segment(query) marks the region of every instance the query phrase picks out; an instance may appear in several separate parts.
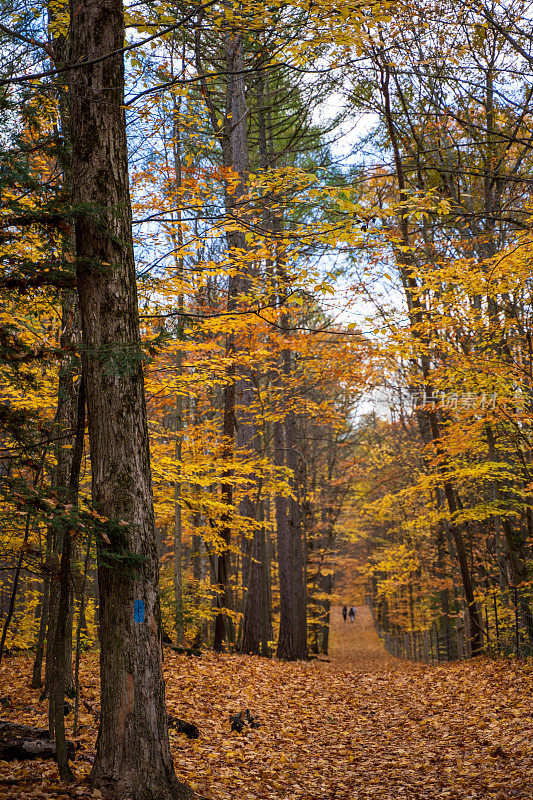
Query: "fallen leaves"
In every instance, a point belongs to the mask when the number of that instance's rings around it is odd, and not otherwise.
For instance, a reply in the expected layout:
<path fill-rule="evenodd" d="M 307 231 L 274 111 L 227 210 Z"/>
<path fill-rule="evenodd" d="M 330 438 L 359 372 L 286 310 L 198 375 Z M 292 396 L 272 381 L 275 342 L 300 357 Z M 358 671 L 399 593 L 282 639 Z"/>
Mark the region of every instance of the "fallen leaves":
<path fill-rule="evenodd" d="M 194 659 L 166 651 L 164 665 L 169 713 L 198 725 L 200 738 L 192 741 L 172 730 L 170 734 L 176 772 L 199 793 L 215 800 L 388 800 L 525 800 L 533 794 L 533 705 L 531 697 L 531 668 L 514 662 L 472 661 L 430 667 L 398 661 L 384 654 L 364 608 L 359 610 L 357 625 L 348 626 L 334 618 L 331 663 L 284 663 L 246 656 L 205 654 Z M 80 749 L 74 766 L 78 782 L 68 789 L 58 784 L 56 765 L 44 762 L 0 764 L 0 778 L 18 780 L 17 785 L 0 785 L 1 800 L 38 800 L 98 797 L 86 783 L 95 744 L 97 721 L 81 704 Z M 31 659 L 27 656 L 11 657 L 2 668 L 2 693 L 14 698 L 14 708 L 3 711 L 5 717 L 37 725 L 46 724 L 46 709 L 29 686 Z M 97 654 L 90 654 L 82 665 L 82 696 L 92 708 L 97 701 Z M 245 707 L 261 719 L 261 728 L 244 727 L 242 733 L 230 732 L 230 714 Z"/>

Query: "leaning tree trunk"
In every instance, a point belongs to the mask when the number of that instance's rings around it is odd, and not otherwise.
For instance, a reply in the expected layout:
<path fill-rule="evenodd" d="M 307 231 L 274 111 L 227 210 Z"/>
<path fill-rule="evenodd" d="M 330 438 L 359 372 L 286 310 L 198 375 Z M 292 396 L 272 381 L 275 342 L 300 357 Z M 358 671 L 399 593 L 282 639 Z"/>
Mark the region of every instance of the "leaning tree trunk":
<path fill-rule="evenodd" d="M 122 52 L 125 33 L 121 0 L 70 0 L 71 63 L 81 65 L 69 71 L 73 200 L 75 212 L 76 265 L 83 338 L 83 363 L 86 386 L 96 540 L 98 547 L 98 575 L 100 594 L 100 645 L 101 711 L 96 755 L 91 781 L 111 800 L 172 800 L 191 796 L 190 790 L 176 779 L 170 752 L 161 659 L 157 545 L 155 531 L 132 232 L 124 103 L 124 68 Z"/>

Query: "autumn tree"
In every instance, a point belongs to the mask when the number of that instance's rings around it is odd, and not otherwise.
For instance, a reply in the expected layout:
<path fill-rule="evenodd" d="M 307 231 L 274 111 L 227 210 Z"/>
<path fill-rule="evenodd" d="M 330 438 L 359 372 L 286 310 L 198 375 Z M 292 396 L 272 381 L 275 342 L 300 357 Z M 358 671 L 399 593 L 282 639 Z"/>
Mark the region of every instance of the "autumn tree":
<path fill-rule="evenodd" d="M 158 565 L 155 535 L 131 222 L 124 101 L 124 67 L 123 63 L 124 17 L 121 3 L 107 0 L 72 6 L 70 36 L 71 58 L 76 67 L 69 72 L 73 205 L 77 211 L 75 228 L 76 268 L 83 338 L 83 362 L 92 470 L 92 492 L 96 519 L 101 520 L 98 539 L 102 703 L 97 752 L 91 781 L 112 797 L 189 797 L 189 790 L 176 780 L 170 754 L 161 664 Z"/>

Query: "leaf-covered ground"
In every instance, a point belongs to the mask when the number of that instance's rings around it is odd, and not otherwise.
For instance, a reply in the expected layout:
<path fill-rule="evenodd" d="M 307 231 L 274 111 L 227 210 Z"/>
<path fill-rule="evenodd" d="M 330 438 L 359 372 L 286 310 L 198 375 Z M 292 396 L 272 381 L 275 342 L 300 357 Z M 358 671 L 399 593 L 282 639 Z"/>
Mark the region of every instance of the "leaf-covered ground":
<path fill-rule="evenodd" d="M 334 614 L 331 661 L 288 664 L 251 657 L 204 655 L 199 659 L 165 653 L 168 711 L 183 719 L 197 723 L 201 738 L 191 741 L 176 733 L 171 733 L 177 773 L 201 793 L 213 800 L 367 800 L 378 798 L 425 800 L 456 798 L 463 800 L 531 800 L 533 796 L 533 670 L 527 665 L 482 660 L 430 667 L 397 661 L 385 654 L 372 628 L 367 608 L 359 608 L 356 624 L 343 623 L 338 610 Z M 0 798 L 10 800 L 99 797 L 86 784 L 94 749 L 97 722 L 84 707 L 76 763 L 77 782 L 67 789 L 59 784 L 55 765 L 50 762 L 0 762 Z M 46 707 L 38 700 L 39 692 L 30 689 L 31 660 L 23 655 L 7 658 L 0 673 L 0 695 L 12 698 L 14 708 L 0 708 L 0 717 L 46 727 Z M 98 703 L 97 655 L 93 653 L 83 662 L 82 699 Z M 229 714 L 248 707 L 261 720 L 261 728 L 230 733 Z"/>

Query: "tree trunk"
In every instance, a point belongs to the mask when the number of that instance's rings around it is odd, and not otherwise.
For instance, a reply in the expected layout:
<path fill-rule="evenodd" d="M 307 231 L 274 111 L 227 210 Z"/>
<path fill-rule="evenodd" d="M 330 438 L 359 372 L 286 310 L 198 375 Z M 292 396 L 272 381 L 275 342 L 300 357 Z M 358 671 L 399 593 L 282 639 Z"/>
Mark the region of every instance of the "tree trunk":
<path fill-rule="evenodd" d="M 333 588 L 333 576 L 330 571 L 327 575 L 323 576 L 320 582 L 322 591 L 329 596 L 323 601 L 324 615 L 322 624 L 322 628 L 320 640 L 320 647 L 321 651 L 324 655 L 328 655 L 329 647 L 330 616 L 331 610 L 331 602 L 330 598 Z"/>
<path fill-rule="evenodd" d="M 293 553 L 292 562 L 294 573 L 294 611 L 295 637 L 298 658 L 307 658 L 307 603 L 306 592 L 305 559 L 302 522 L 300 509 L 298 456 L 296 441 L 296 421 L 294 412 L 289 408 L 285 421 L 286 464 L 291 471 L 291 486 L 295 496 L 289 499 L 289 527 Z M 289 380 L 291 371 L 290 360 L 290 351 L 284 351 L 285 375 Z"/>
<path fill-rule="evenodd" d="M 43 578 L 42 598 L 41 605 L 39 629 L 37 638 L 34 662 L 33 666 L 31 687 L 35 689 L 42 687 L 42 666 L 44 654 L 49 602 L 49 595 L 50 583 L 49 576 L 45 574 Z"/>
<path fill-rule="evenodd" d="M 182 645 L 184 639 L 183 596 L 182 541 L 182 509 L 181 505 L 182 497 L 181 464 L 183 444 L 184 416 L 184 400 L 181 387 L 178 387 L 176 398 L 176 426 L 175 459 L 179 466 L 175 481 L 174 500 L 174 577 L 175 622 L 176 643 Z M 181 135 L 179 115 L 181 108 L 181 95 L 178 103 L 173 93 L 172 97 L 173 111 L 173 135 L 172 140 L 175 177 L 175 185 L 179 197 L 182 187 L 182 158 Z M 176 229 L 173 233 L 173 245 L 175 249 L 174 257 L 177 277 L 183 282 L 184 269 L 182 216 L 180 207 L 176 211 Z M 178 295 L 178 318 L 177 337 L 179 342 L 184 340 L 184 294 L 180 291 Z M 176 355 L 176 365 L 178 381 L 183 374 L 183 352 L 180 347 Z M 171 59 L 172 77 L 174 60 L 171 52 Z"/>
<path fill-rule="evenodd" d="M 261 560 L 264 542 L 264 528 L 255 532 L 251 552 L 248 560 L 249 564 L 244 563 L 243 570 L 247 568 L 249 579 L 245 588 L 245 593 L 243 624 L 243 636 L 241 650 L 244 653 L 259 655 L 261 651 L 262 611 L 262 565 Z"/>
<path fill-rule="evenodd" d="M 71 523 L 67 520 L 62 531 L 62 549 L 60 569 L 60 589 L 55 623 L 53 647 L 54 655 L 54 670 L 50 677 L 49 702 L 50 736 L 54 738 L 56 743 L 58 770 L 62 780 L 70 782 L 73 777 L 68 764 L 68 753 L 65 732 L 64 701 L 69 679 L 72 675 L 72 622 L 73 614 L 71 569 L 74 531 Z M 78 503 L 79 479 L 84 446 L 85 422 L 85 388 L 82 374 L 80 380 L 77 407 L 76 436 L 72 455 L 66 507 L 75 509 Z"/>
<path fill-rule="evenodd" d="M 117 0 L 70 0 L 71 63 L 88 63 L 69 71 L 73 201 L 76 217 L 75 228 L 77 277 L 83 337 L 83 356 L 92 471 L 92 493 L 94 506 L 100 600 L 100 644 L 101 710 L 96 757 L 91 776 L 92 784 L 111 800 L 167 800 L 192 797 L 190 790 L 176 779 L 170 752 L 161 659 L 157 545 L 154 518 L 132 232 L 124 103 L 124 70 L 122 50 L 125 35 L 122 3 Z"/>
<path fill-rule="evenodd" d="M 243 75 L 244 65 L 243 36 L 229 32 L 225 38 L 225 59 L 227 70 L 226 105 L 222 130 L 219 135 L 222 150 L 224 166 L 233 171 L 240 180 L 235 188 L 227 181 L 225 188 L 225 210 L 229 217 L 238 218 L 243 214 L 239 207 L 239 201 L 245 190 L 245 183 L 248 169 L 247 118 Z M 223 503 L 228 507 L 221 523 L 221 537 L 225 545 L 218 558 L 218 604 L 219 612 L 215 620 L 214 649 L 220 651 L 226 638 L 230 644 L 234 641 L 234 625 L 225 610 L 231 607 L 231 593 L 228 585 L 231 566 L 232 511 L 233 499 L 232 469 L 228 467 L 221 487 Z M 224 389 L 223 434 L 223 458 L 229 465 L 233 457 L 236 395 L 235 372 L 236 337 L 233 331 L 226 336 L 226 357 L 231 360 L 227 373 L 228 382 Z M 228 230 L 226 236 L 229 256 L 236 272 L 229 277 L 227 301 L 227 311 L 234 311 L 237 307 L 237 298 L 246 288 L 246 279 L 243 266 L 238 262 L 247 248 L 244 232 L 238 230 Z M 206 94 L 215 132 L 219 130 L 217 115 L 213 105 Z"/>
<path fill-rule="evenodd" d="M 230 550 L 232 534 L 233 498 L 232 469 L 228 468 L 223 475 L 225 479 L 221 486 L 221 497 L 226 509 L 221 518 L 221 537 L 224 543 L 224 549 L 218 554 L 216 579 L 217 587 L 216 599 L 218 612 L 215 619 L 213 649 L 217 652 L 222 651 L 225 639 L 230 645 L 234 638 L 232 621 L 227 612 L 231 605 L 229 582 L 229 577 L 231 566 L 231 555 Z M 235 384 L 232 378 L 233 367 L 229 367 L 228 376 L 231 382 L 224 387 L 223 436 L 224 440 L 222 457 L 224 462 L 230 465 L 234 450 L 233 435 L 235 424 Z M 234 355 L 234 334 L 227 336 L 226 355 Z"/>
<path fill-rule="evenodd" d="M 274 460 L 276 465 L 281 466 L 285 464 L 291 471 L 291 485 L 296 499 L 276 497 L 276 519 L 277 523 L 280 596 L 280 625 L 277 652 L 278 658 L 286 660 L 307 659 L 307 618 L 302 531 L 298 493 L 298 477 L 296 441 L 296 423 L 294 413 L 290 408 L 286 414 L 284 423 L 274 422 Z M 285 380 L 290 382 L 291 370 L 291 352 L 286 347 L 282 352 L 282 373 Z M 282 314 L 280 321 L 283 328 L 288 329 L 288 319 L 286 314 Z"/>
<path fill-rule="evenodd" d="M 482 627 L 474 593 L 474 583 L 468 561 L 467 553 L 462 532 L 458 524 L 453 522 L 453 516 L 458 512 L 458 505 L 456 495 L 450 482 L 444 479 L 443 488 L 452 520 L 450 527 L 456 551 L 470 623 L 469 627 L 470 635 L 470 647 L 472 656 L 480 653 L 482 645 Z M 437 442 L 439 437 L 437 428 L 432 426 L 433 439 Z M 430 418 L 437 416 L 430 413 Z M 433 423 L 436 427 L 436 417 Z"/>
<path fill-rule="evenodd" d="M 265 598 L 266 535 L 264 525 L 264 509 L 261 497 L 263 481 L 261 475 L 254 475 L 255 498 L 248 496 L 241 501 L 240 508 L 241 516 L 256 520 L 260 523 L 260 527 L 255 528 L 252 542 L 244 539 L 242 548 L 243 560 L 243 585 L 244 595 L 242 652 L 259 654 L 265 651 L 264 642 L 265 627 L 270 627 L 270 604 L 264 604 Z M 239 420 L 237 438 L 238 444 L 244 454 L 248 450 L 249 456 L 261 457 L 264 447 L 253 416 L 249 409 L 255 398 L 254 382 L 252 370 L 247 370 L 245 376 L 239 381 L 238 396 Z"/>
<path fill-rule="evenodd" d="M 264 525 L 259 529 L 255 531 L 248 569 L 249 578 L 247 582 L 244 612 L 242 652 L 259 655 L 268 656 L 269 652 L 268 644 L 271 626 L 271 614 L 268 584 L 268 567 L 266 533 Z M 260 503 L 259 522 L 264 520 L 263 503 Z"/>
<path fill-rule="evenodd" d="M 277 657 L 286 660 L 294 660 L 307 658 L 305 607 L 302 615 L 302 591 L 304 593 L 301 557 L 301 531 L 298 525 L 299 516 L 295 513 L 294 503 L 278 495 L 275 502 L 277 535 L 280 600 L 280 624 L 277 651 Z M 274 422 L 274 456 L 275 464 L 281 467 L 284 463 L 283 426 L 282 422 Z M 295 541 L 299 536 L 300 542 Z M 305 639 L 301 633 L 305 632 Z"/>
<path fill-rule="evenodd" d="M 68 290 L 63 293 L 62 302 L 62 322 L 60 345 L 63 354 L 59 370 L 57 420 L 55 429 L 58 440 L 56 451 L 57 464 L 53 483 L 60 503 L 67 503 L 70 477 L 72 468 L 73 444 L 77 422 L 77 403 L 79 392 L 79 380 L 76 376 L 80 366 L 79 359 L 75 353 L 78 343 L 80 324 L 77 299 L 75 292 Z M 49 721 L 50 731 L 54 731 L 54 700 L 50 689 L 55 673 L 66 664 L 66 690 L 70 693 L 73 688 L 72 645 L 73 607 L 72 584 L 69 580 L 70 599 L 68 604 L 69 610 L 63 644 L 66 652 L 59 654 L 56 649 L 56 628 L 61 590 L 60 559 L 62 559 L 64 531 L 61 524 L 51 527 L 48 536 L 51 542 L 51 550 L 49 554 L 49 563 L 51 567 L 48 612 L 48 627 L 46 647 L 45 680 L 45 694 L 49 701 Z M 74 243 L 71 236 L 64 236 L 63 249 L 73 258 Z"/>
<path fill-rule="evenodd" d="M 182 489 L 181 478 L 178 474 L 175 479 L 174 496 L 174 569 L 173 582 L 175 606 L 175 624 L 176 642 L 179 646 L 183 643 L 184 635 L 183 608 L 183 582 L 182 559 L 182 514 L 181 501 Z M 183 424 L 183 397 L 178 393 L 176 400 L 176 427 L 175 458 L 181 472 Z M 177 369 L 181 370 L 182 357 L 181 350 L 177 359 Z"/>
<path fill-rule="evenodd" d="M 80 344 L 80 322 L 77 293 L 73 290 L 64 289 L 61 299 L 61 323 L 60 346 L 62 353 L 58 377 L 58 399 L 56 419 L 56 466 L 53 482 L 60 503 L 66 502 L 71 474 L 73 445 L 77 422 L 77 403 L 79 395 L 80 360 L 77 352 Z M 50 687 L 56 670 L 65 663 L 67 671 L 66 688 L 70 693 L 73 689 L 72 652 L 73 592 L 69 599 L 69 613 L 63 641 L 66 651 L 63 655 L 54 651 L 56 638 L 55 631 L 59 609 L 59 597 L 61 590 L 60 561 L 62 557 L 64 532 L 60 526 L 51 526 L 48 537 L 52 547 L 47 551 L 50 583 L 48 608 L 44 696 L 49 698 L 49 718 L 50 732 L 54 730 L 54 702 Z M 58 106 L 58 115 L 63 142 L 63 159 L 59 162 L 65 194 L 72 191 L 72 176 L 68 158 L 70 138 L 69 104 L 65 73 L 60 73 L 57 92 Z M 56 4 L 48 3 L 49 32 L 52 42 L 52 55 L 54 67 L 61 68 L 68 59 L 68 40 L 65 34 L 54 28 L 60 9 Z M 71 264 L 75 253 L 74 232 L 68 229 L 62 236 L 62 253 L 64 261 Z"/>
<path fill-rule="evenodd" d="M 498 514 L 496 517 L 503 531 L 514 585 L 516 587 L 522 583 L 526 584 L 528 579 L 527 558 L 524 545 L 518 532 L 514 533 L 508 518 Z M 533 643 L 533 617 L 530 605 L 523 596 L 519 600 L 522 611 L 529 640 Z M 489 458 L 497 464 L 500 460 L 491 426 L 487 424 L 486 431 L 489 448 Z M 505 497 L 504 493 L 494 480 L 493 485 L 493 492 L 497 501 L 501 502 Z"/>
<path fill-rule="evenodd" d="M 86 626 L 85 617 L 86 589 L 88 570 L 90 558 L 92 541 L 92 535 L 89 534 L 86 547 L 82 580 L 79 595 L 79 612 L 76 633 L 75 656 L 74 675 L 75 693 L 76 691 L 75 700 L 73 730 L 73 736 L 77 736 L 78 727 L 79 705 L 80 696 L 79 671 L 81 652 L 81 634 Z"/>
<path fill-rule="evenodd" d="M 442 618 L 442 627 L 448 651 L 451 639 L 450 608 L 449 589 L 443 585 L 439 592 Z M 442 585 L 446 577 L 445 564 L 445 537 L 444 524 L 440 522 L 437 537 L 437 574 Z"/>

